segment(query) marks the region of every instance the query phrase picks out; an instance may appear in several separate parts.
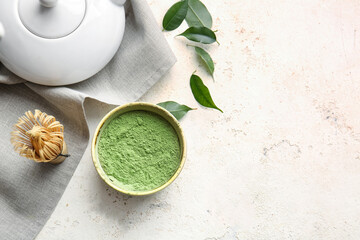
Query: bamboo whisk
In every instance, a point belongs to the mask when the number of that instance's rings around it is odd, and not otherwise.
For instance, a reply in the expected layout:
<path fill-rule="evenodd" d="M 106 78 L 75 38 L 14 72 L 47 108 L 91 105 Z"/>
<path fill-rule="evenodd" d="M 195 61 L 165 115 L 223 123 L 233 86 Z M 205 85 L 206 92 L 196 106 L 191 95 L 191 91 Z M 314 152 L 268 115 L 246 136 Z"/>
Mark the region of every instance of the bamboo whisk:
<path fill-rule="evenodd" d="M 60 163 L 68 157 L 66 144 L 64 140 L 64 126 L 52 116 L 42 112 L 39 110 L 35 110 L 35 115 L 30 111 L 26 112 L 25 115 L 20 117 L 14 126 L 14 130 L 11 134 L 11 142 L 13 145 L 16 152 L 17 152 L 22 156 L 37 162 L 43 162 Z"/>

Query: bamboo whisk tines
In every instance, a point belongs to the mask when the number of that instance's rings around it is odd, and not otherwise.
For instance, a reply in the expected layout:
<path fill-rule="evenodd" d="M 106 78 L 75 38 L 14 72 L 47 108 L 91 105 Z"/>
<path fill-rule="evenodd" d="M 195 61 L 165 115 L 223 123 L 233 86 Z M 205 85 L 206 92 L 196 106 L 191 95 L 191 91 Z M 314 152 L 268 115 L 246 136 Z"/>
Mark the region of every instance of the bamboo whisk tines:
<path fill-rule="evenodd" d="M 68 158 L 66 145 L 64 141 L 64 126 L 52 116 L 38 110 L 35 110 L 35 115 L 30 111 L 26 112 L 24 116 L 20 117 L 18 121 L 14 126 L 14 130 L 11 134 L 11 142 L 13 145 L 16 152 L 17 152 L 22 156 L 37 162 L 42 162 L 61 163 L 67 156 Z"/>

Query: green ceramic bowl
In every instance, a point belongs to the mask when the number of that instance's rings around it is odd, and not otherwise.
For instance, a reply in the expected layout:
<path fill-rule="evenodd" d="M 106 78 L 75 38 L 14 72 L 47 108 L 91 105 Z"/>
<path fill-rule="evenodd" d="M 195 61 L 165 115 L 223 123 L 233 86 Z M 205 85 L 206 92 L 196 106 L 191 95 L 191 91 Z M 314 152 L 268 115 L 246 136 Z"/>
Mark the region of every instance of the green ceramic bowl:
<path fill-rule="evenodd" d="M 184 135 L 180 124 L 173 115 L 163 108 L 153 104 L 140 102 L 138 103 L 131 103 L 124 105 L 118 107 L 109 112 L 101 121 L 97 127 L 92 141 L 92 148 L 91 150 L 93 162 L 96 169 L 101 178 L 111 187 L 116 190 L 122 193 L 130 195 L 147 195 L 155 193 L 163 189 L 172 183 L 177 177 L 180 173 L 184 165 L 186 156 L 186 144 Z M 98 157 L 97 146 L 100 132 L 103 126 L 109 122 L 114 118 L 124 113 L 137 110 L 141 110 L 151 112 L 156 114 L 162 117 L 169 122 L 174 129 L 178 136 L 181 152 L 180 162 L 179 166 L 177 170 L 171 178 L 163 185 L 151 190 L 147 191 L 130 191 L 123 189 L 112 181 L 109 178 L 102 168 Z"/>

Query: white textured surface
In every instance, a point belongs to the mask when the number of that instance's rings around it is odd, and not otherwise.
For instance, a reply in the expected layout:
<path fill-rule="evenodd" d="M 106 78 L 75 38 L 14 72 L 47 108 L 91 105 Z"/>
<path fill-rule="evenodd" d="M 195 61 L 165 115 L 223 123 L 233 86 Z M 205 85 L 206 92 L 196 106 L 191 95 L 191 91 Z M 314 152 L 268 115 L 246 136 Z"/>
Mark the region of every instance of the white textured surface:
<path fill-rule="evenodd" d="M 185 29 L 185 25 L 173 32 L 165 34 L 179 60 L 170 72 L 141 100 L 155 103 L 168 100 L 174 100 L 198 108 L 186 116 L 181 122 L 188 139 L 188 158 L 183 171 L 179 177 L 170 187 L 155 195 L 147 197 L 128 197 L 117 193 L 106 186 L 96 174 L 88 150 L 85 155 L 54 213 L 36 240 L 70 239 L 255 239 L 360 239 L 360 109 L 358 105 L 360 101 L 360 5 L 358 1 L 345 0 L 341 1 L 301 0 L 252 1 L 238 0 L 214 1 L 204 0 L 214 18 L 215 29 L 219 30 L 218 35 L 221 46 L 213 45 L 208 48 L 216 62 L 215 82 L 200 68 L 194 52 L 185 46 L 186 40 L 173 37 Z M 224 114 L 199 107 L 193 98 L 189 86 L 189 77 L 196 68 L 210 89 L 217 105 L 224 110 Z M 165 12 L 174 1 L 147 0 L 160 24 Z M 102 113 L 90 113 L 93 127 Z"/>

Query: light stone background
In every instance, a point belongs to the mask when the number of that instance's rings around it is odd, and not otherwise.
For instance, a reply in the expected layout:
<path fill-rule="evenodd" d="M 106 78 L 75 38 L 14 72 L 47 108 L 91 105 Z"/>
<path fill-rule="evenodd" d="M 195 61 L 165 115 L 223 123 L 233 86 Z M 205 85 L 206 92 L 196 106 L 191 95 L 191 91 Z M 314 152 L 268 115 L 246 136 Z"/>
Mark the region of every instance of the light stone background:
<path fill-rule="evenodd" d="M 247 0 L 204 0 L 214 18 L 214 26 L 221 44 L 207 47 L 216 62 L 215 82 L 204 72 L 191 48 L 185 46 L 186 40 L 173 37 L 186 28 L 185 24 L 175 32 L 164 33 L 178 59 L 177 63 L 165 77 L 140 100 L 156 103 L 168 100 L 174 100 L 199 109 L 186 116 L 181 122 L 188 140 L 188 157 L 183 171 L 176 181 L 160 193 L 147 197 L 130 197 L 119 194 L 107 187 L 100 179 L 94 169 L 88 149 L 55 211 L 36 240 L 81 239 L 95 240 L 102 239 L 257 239 L 360 239 L 360 19 L 360 0 L 277 0 L 273 1 Z M 224 113 L 200 107 L 193 98 L 189 86 L 189 77 L 196 68 L 209 88 L 217 105 L 223 109 Z M 160 25 L 165 11 L 176 1 L 160 0 L 148 0 Z M 88 113 L 92 130 L 107 108 L 102 113 L 93 110 Z"/>

